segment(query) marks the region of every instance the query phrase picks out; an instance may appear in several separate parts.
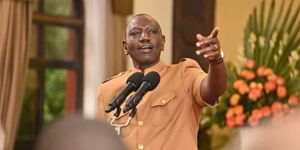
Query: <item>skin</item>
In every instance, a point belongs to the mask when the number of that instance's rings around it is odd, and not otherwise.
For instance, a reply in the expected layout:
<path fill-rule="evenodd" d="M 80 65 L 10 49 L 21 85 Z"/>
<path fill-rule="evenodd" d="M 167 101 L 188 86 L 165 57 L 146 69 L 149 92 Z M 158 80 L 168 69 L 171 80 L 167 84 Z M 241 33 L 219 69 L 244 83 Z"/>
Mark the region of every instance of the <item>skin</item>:
<path fill-rule="evenodd" d="M 218 98 L 218 97 L 222 95 L 226 89 L 228 73 L 227 69 L 225 64 L 223 60 L 221 63 L 216 64 L 214 63 L 221 59 L 221 46 L 219 41 L 217 37 L 219 30 L 217 26 L 210 34 L 210 35 L 206 37 L 199 34 L 195 35 L 197 39 L 196 46 L 200 49 L 196 50 L 196 55 L 203 55 L 203 56 L 209 63 L 208 76 L 202 81 L 200 86 L 201 86 L 200 90 L 201 96 L 205 99 L 207 103 L 213 104 Z"/>
<path fill-rule="evenodd" d="M 128 24 L 126 30 L 125 41 L 124 39 L 123 43 L 125 54 L 128 54 L 132 59 L 134 67 L 143 71 L 147 68 L 148 68 L 156 64 L 160 59 L 160 55 L 164 48 L 165 38 L 161 31 L 160 27 L 156 21 L 154 19 L 147 15 L 141 15 L 133 18 Z M 149 49 L 145 48 L 146 49 L 141 48 L 144 46 L 150 46 L 150 48 Z"/>
<path fill-rule="evenodd" d="M 142 15 L 137 15 L 132 18 L 127 25 L 125 39 L 123 42 L 124 51 L 126 55 L 129 55 L 132 59 L 134 67 L 143 71 L 159 62 L 161 53 L 164 49 L 165 37 L 162 33 L 159 24 L 150 15 L 140 14 Z M 198 49 L 195 51 L 196 55 L 203 56 L 209 63 L 208 77 L 204 78 L 200 85 L 200 93 L 203 98 L 207 103 L 214 104 L 220 95 L 221 96 L 223 94 L 226 88 L 227 76 L 227 70 L 226 66 L 222 60 L 221 55 L 221 48 L 220 43 L 217 37 L 219 30 L 217 26 L 211 33 L 210 35 L 206 37 L 200 34 L 196 35 L 197 40 L 196 45 Z"/>

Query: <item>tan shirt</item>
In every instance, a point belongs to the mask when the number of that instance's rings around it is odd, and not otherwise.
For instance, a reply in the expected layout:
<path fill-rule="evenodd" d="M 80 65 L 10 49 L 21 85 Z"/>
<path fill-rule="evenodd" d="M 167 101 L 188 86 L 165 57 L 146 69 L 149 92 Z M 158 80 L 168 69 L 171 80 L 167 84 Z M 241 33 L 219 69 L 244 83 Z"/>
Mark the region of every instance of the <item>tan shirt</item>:
<path fill-rule="evenodd" d="M 191 59 L 183 59 L 179 64 L 171 65 L 166 65 L 161 61 L 154 66 L 145 70 L 145 74 L 151 71 L 155 71 L 159 73 L 161 78 L 159 85 L 152 91 L 146 93 L 137 107 L 137 111 L 136 115 L 132 120 L 129 126 L 125 127 L 121 131 L 123 139 L 128 146 L 130 150 L 138 149 L 153 150 L 197 150 L 197 136 L 202 108 L 207 105 L 202 99 L 200 95 L 200 83 L 207 74 L 202 71 L 197 62 Z M 98 91 L 99 113 L 100 117 L 105 118 L 109 123 L 115 111 L 107 114 L 104 111 L 105 107 L 109 104 L 110 100 L 120 91 L 124 88 L 127 78 L 135 72 L 141 72 L 137 69 L 131 69 L 123 74 L 115 77 L 100 85 Z M 128 113 L 125 114 L 121 113 L 117 121 L 119 123 L 124 124 L 128 118 Z M 125 101 L 121 107 L 122 109 L 125 105 Z"/>

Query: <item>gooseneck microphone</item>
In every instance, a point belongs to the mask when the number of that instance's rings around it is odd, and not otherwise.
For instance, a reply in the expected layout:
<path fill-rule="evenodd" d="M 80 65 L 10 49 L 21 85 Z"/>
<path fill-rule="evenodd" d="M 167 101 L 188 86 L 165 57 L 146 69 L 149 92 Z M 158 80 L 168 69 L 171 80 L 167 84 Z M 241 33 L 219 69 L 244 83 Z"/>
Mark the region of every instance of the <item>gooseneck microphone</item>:
<path fill-rule="evenodd" d="M 123 113 L 125 113 L 130 110 L 136 107 L 141 100 L 142 98 L 147 92 L 152 90 L 156 88 L 158 85 L 160 81 L 160 75 L 156 72 L 150 72 L 142 79 L 142 83 L 141 85 L 138 89 L 136 93 L 131 97 L 128 99 L 123 109 Z"/>
<path fill-rule="evenodd" d="M 119 107 L 125 100 L 128 95 L 132 92 L 137 90 L 141 85 L 143 80 L 142 80 L 144 76 L 142 73 L 138 72 L 136 72 L 129 77 L 126 82 L 126 85 L 120 93 L 119 93 L 114 97 L 113 98 L 108 106 L 106 107 L 105 112 L 108 113 Z"/>

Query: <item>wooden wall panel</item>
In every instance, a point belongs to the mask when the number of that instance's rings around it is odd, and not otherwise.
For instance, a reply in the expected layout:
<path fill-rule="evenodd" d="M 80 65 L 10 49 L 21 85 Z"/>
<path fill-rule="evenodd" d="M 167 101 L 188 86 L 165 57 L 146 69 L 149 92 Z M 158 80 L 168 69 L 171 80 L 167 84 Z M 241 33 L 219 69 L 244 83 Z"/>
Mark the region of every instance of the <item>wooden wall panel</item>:
<path fill-rule="evenodd" d="M 215 0 L 174 0 L 174 14 L 173 37 L 173 55 L 172 59 L 173 63 L 178 63 L 181 58 L 192 58 L 198 61 L 202 68 L 206 71 L 208 66 L 206 61 L 200 57 L 195 54 L 195 50 L 197 49 L 195 45 L 196 39 L 196 34 L 199 33 L 206 36 L 213 30 L 214 26 L 215 4 Z"/>

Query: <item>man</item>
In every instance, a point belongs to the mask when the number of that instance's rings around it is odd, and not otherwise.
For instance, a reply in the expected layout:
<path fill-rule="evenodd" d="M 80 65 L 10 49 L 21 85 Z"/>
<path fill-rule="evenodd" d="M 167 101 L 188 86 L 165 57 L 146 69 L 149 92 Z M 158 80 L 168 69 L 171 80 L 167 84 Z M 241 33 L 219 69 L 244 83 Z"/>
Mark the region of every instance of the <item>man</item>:
<path fill-rule="evenodd" d="M 217 38 L 218 28 L 215 28 L 209 36 L 205 37 L 199 34 L 195 35 L 198 41 L 195 45 L 200 49 L 196 50 L 196 55 L 202 55 L 209 63 L 209 70 L 207 74 L 202 71 L 197 62 L 191 59 L 184 59 L 176 65 L 167 65 L 160 59 L 160 55 L 164 48 L 165 38 L 158 23 L 151 16 L 144 14 L 140 14 L 133 17 L 129 22 L 126 29 L 126 35 L 123 43 L 125 54 L 130 56 L 133 62 L 134 68 L 124 73 L 114 77 L 102 83 L 99 87 L 98 91 L 99 113 L 100 117 L 110 121 L 113 116 L 114 112 L 106 114 L 104 110 L 114 96 L 123 88 L 128 77 L 137 71 L 146 74 L 151 71 L 157 71 L 161 78 L 159 85 L 152 91 L 145 94 L 142 100 L 137 107 L 137 113 L 131 122 L 129 126 L 122 128 L 122 137 L 129 147 L 129 149 L 164 150 L 193 150 L 197 149 L 197 135 L 202 108 L 205 106 L 214 106 L 218 103 L 218 99 L 223 93 L 226 87 L 227 71 L 221 52 L 220 44 Z M 128 113 L 121 113 L 116 122 L 123 125 L 128 120 Z M 122 109 L 125 104 L 121 104 Z"/>
<path fill-rule="evenodd" d="M 35 148 L 37 150 L 125 150 L 125 147 L 121 141 L 121 139 L 116 135 L 114 131 L 110 126 L 105 123 L 98 120 L 87 120 L 80 116 L 74 116 L 70 117 L 64 118 L 57 121 L 43 132 L 42 136 L 38 138 L 37 144 Z"/>

